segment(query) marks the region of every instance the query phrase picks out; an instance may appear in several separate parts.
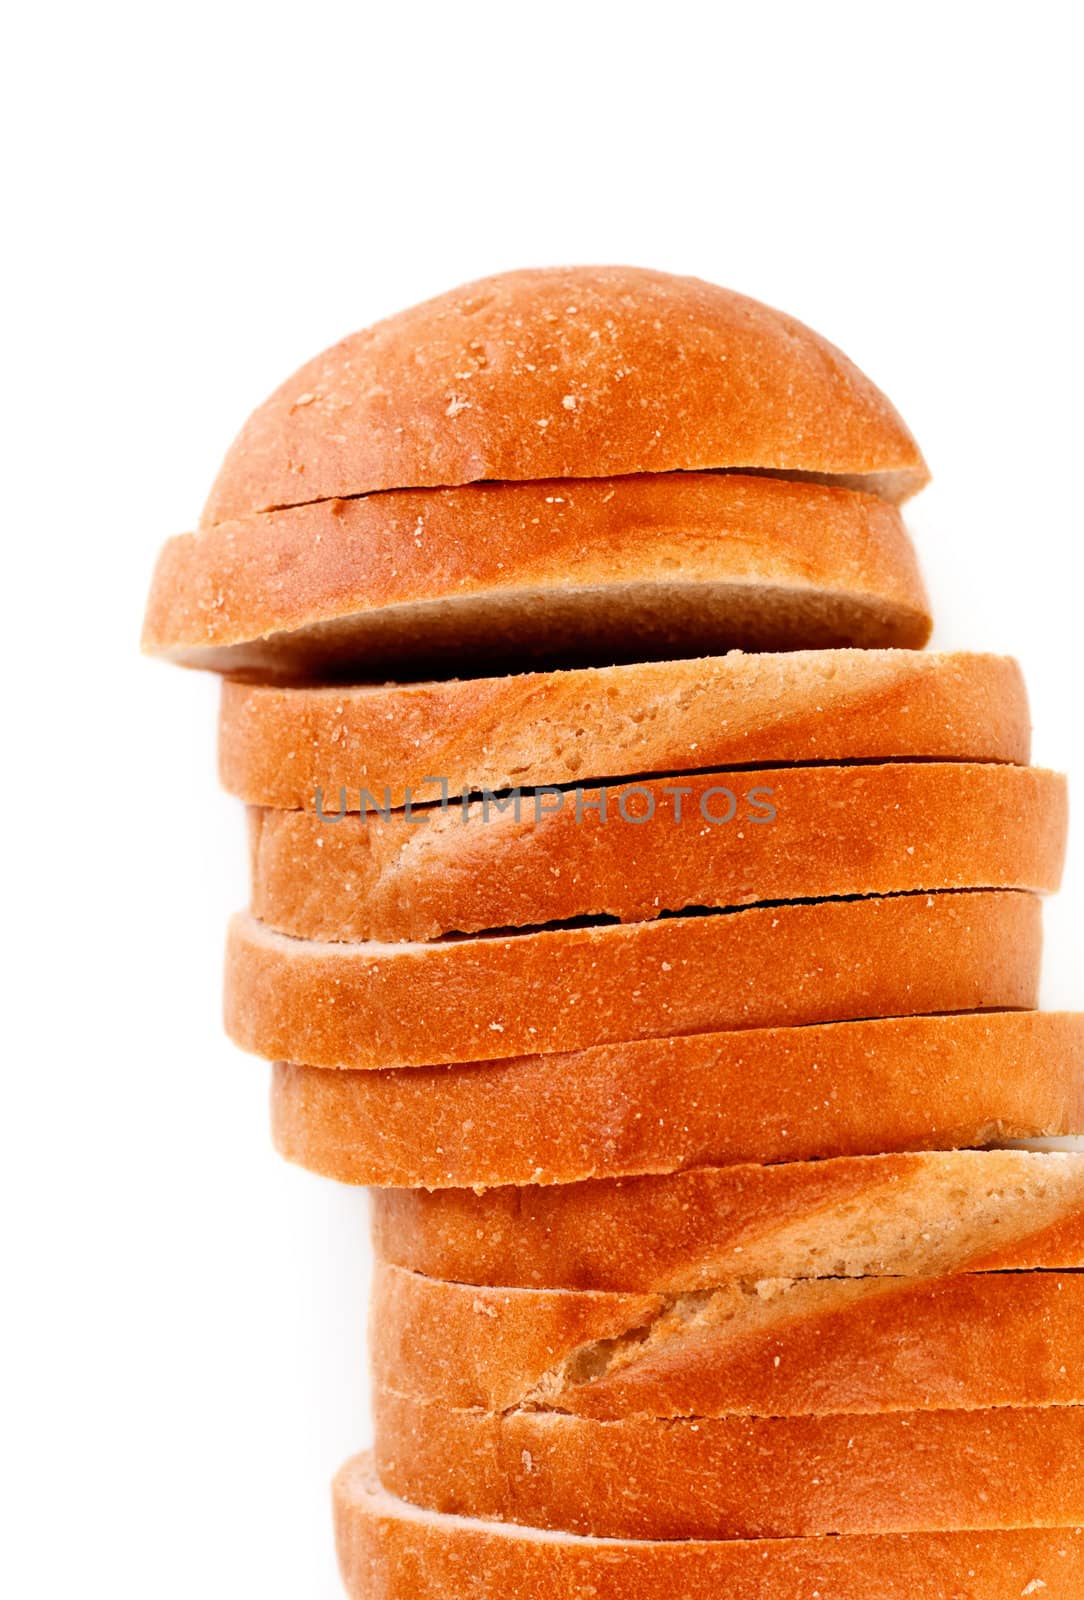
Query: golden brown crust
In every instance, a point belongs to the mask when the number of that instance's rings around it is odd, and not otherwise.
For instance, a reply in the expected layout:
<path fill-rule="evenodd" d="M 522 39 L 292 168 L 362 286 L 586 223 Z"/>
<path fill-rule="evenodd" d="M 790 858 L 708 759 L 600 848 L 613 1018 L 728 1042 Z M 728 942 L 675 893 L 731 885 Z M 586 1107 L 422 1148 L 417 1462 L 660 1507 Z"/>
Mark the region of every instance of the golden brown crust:
<path fill-rule="evenodd" d="M 633 1038 L 948 1011 L 1035 1007 L 1041 942 L 1040 903 L 1035 896 L 1012 892 L 969 892 L 785 905 L 627 925 L 594 926 L 421 944 L 331 944 L 288 939 L 242 913 L 231 923 L 226 962 L 226 1028 L 236 1043 L 256 1054 L 318 1066 L 366 1069 L 497 1059 L 531 1052 L 544 1054 Z"/>
<path fill-rule="evenodd" d="M 375 1382 L 426 1404 L 481 1411 L 536 1410 L 607 1420 L 635 1417 L 787 1416 L 1076 1404 L 1084 1400 L 1084 1274 L 1047 1272 L 986 1274 L 914 1279 L 740 1280 L 691 1296 L 484 1288 L 436 1280 L 386 1265 L 377 1265 L 371 1309 L 370 1348 Z"/>
<path fill-rule="evenodd" d="M 574 784 L 651 773 L 678 773 L 737 765 L 920 758 L 1027 764 L 1031 742 L 1027 698 L 1018 665 L 1009 658 L 985 655 L 853 650 L 748 655 L 413 685 L 292 689 L 224 682 L 220 728 L 220 773 L 225 789 L 253 805 L 312 810 L 320 788 L 327 812 L 361 807 L 360 788 L 369 789 L 377 805 L 441 800 L 443 777 L 454 800 L 460 791 Z"/>
<path fill-rule="evenodd" d="M 891 1019 L 618 1043 L 569 1054 L 389 1072 L 334 1072 L 278 1062 L 273 1071 L 272 1122 L 275 1145 L 284 1157 L 341 1183 L 459 1189 L 554 1183 L 756 1161 L 770 1162 L 978 1146 L 998 1141 L 1084 1134 L 1084 1015 L 1032 1011 Z"/>
<path fill-rule="evenodd" d="M 818 767 L 723 772 L 577 791 L 554 810 L 555 796 L 498 812 L 486 802 L 412 817 L 348 814 L 333 824 L 311 812 L 252 811 L 252 914 L 293 937 L 323 940 L 414 940 L 602 916 L 637 922 L 693 906 L 732 907 L 762 902 L 964 888 L 1016 888 L 1052 892 L 1060 882 L 1067 828 L 1067 789 L 1063 777 L 1039 769 L 960 763 L 896 763 L 882 766 Z"/>
<path fill-rule="evenodd" d="M 897 509 L 872 496 L 828 486 L 722 474 L 685 473 L 565 482 L 471 485 L 461 489 L 409 490 L 302 506 L 211 527 L 170 540 L 161 552 L 151 587 L 143 635 L 144 648 L 190 665 L 300 679 L 423 665 L 461 671 L 465 662 L 511 661 L 521 670 L 538 661 L 637 660 L 720 653 L 732 648 L 922 647 L 932 624 L 915 554 Z"/>
<path fill-rule="evenodd" d="M 821 1417 L 592 1420 L 516 1410 L 502 1415 L 426 1406 L 385 1389 L 374 1389 L 375 1461 L 380 1480 L 391 1493 L 429 1510 L 617 1539 L 736 1539 L 1076 1524 L 1084 1519 L 1084 1406 L 912 1412 Z"/>
<path fill-rule="evenodd" d="M 901 1535 L 858 1535 L 810 1540 L 615 1542 L 543 1534 L 511 1525 L 430 1515 L 382 1492 L 368 1457 L 357 1457 L 342 1468 L 333 1486 L 336 1538 L 342 1574 L 350 1600 L 460 1600 L 477 1594 L 511 1600 L 698 1600 L 928 1600 L 1019 1600 L 1078 1600 L 1084 1589 L 1084 1535 L 1068 1528 Z"/>
<path fill-rule="evenodd" d="M 840 351 L 794 319 L 753 300 L 697 279 L 621 266 L 529 269 L 477 280 L 349 336 L 302 367 L 251 416 L 226 456 L 201 519 L 207 525 L 280 507 L 389 489 L 468 484 L 475 481 L 597 477 L 697 469 L 742 468 L 866 480 L 889 499 L 903 499 L 927 482 L 928 473 L 914 439 L 891 403 Z"/>
<path fill-rule="evenodd" d="M 383 1189 L 373 1194 L 373 1242 L 380 1259 L 430 1277 L 497 1287 L 543 1287 L 635 1293 L 696 1293 L 732 1279 L 918 1276 L 981 1270 L 1074 1269 L 1084 1266 L 1084 1154 L 1002 1150 L 873 1155 L 781 1164 L 698 1168 L 672 1174 L 487 1191 Z"/>

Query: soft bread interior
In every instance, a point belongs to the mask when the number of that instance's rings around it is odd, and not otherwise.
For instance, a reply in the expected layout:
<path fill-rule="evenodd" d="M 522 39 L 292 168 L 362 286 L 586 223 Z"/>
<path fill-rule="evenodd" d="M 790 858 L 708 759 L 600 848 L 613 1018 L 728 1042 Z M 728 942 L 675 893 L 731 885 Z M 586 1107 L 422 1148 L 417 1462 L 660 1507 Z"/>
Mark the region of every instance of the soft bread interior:
<path fill-rule="evenodd" d="M 763 1232 L 751 1228 L 717 1252 L 677 1269 L 670 1288 L 702 1291 L 733 1277 L 780 1278 L 849 1278 L 934 1275 L 956 1271 L 973 1261 L 1008 1248 L 1059 1223 L 1068 1213 L 1084 1209 L 1084 1157 L 1060 1154 L 1036 1155 L 1006 1151 L 941 1152 L 913 1165 L 902 1177 L 887 1162 L 879 1180 L 876 1156 L 865 1161 L 870 1182 L 858 1194 L 819 1209 L 814 1208 Z"/>

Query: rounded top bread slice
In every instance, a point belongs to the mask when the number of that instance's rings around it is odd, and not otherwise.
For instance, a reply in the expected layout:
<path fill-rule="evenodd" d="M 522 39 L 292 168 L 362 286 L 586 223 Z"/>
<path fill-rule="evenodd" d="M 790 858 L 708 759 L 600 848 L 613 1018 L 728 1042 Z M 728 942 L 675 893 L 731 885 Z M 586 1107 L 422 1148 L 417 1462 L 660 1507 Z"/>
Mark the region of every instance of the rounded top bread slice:
<path fill-rule="evenodd" d="M 732 468 L 842 479 L 900 501 L 922 486 L 929 475 L 914 439 L 891 403 L 840 351 L 792 317 L 714 284 L 639 268 L 602 266 L 529 269 L 475 281 L 349 336 L 302 367 L 251 416 L 227 455 L 202 515 L 204 526 L 291 506 L 391 489 L 460 485 L 479 481 L 622 476 L 635 473 Z"/>
<path fill-rule="evenodd" d="M 293 809 L 387 806 L 457 800 L 461 791 L 581 783 L 648 773 L 678 774 L 731 766 L 912 758 L 1027 763 L 1030 751 L 1030 721 L 1025 687 L 1015 660 L 991 655 L 845 650 L 762 655 L 737 652 L 721 657 L 408 685 L 290 688 L 228 680 L 223 684 L 219 747 L 221 778 L 226 789 L 251 804 Z"/>
<path fill-rule="evenodd" d="M 969 1600 L 1005 1600 L 1005 1596 L 1036 1596 L 1038 1600 L 1078 1600 L 1084 1589 L 1084 1533 L 1066 1528 L 840 1536 L 828 1539 L 618 1541 L 543 1531 L 518 1524 L 434 1513 L 408 1503 L 382 1489 L 370 1455 L 349 1460 L 336 1475 L 334 1490 L 335 1543 L 349 1600 L 460 1600 L 472 1592 L 521 1600 L 645 1600 L 681 1595 L 682 1600 L 779 1600 L 783 1596 L 823 1595 L 828 1600 L 914 1600 L 922 1594 L 966 1594 Z"/>
<path fill-rule="evenodd" d="M 144 649 L 187 665 L 287 679 L 360 676 L 379 670 L 415 677 L 426 671 L 597 663 L 714 654 L 732 648 L 921 647 L 930 635 L 929 609 L 915 554 L 896 508 L 873 496 L 837 486 L 731 474 L 673 473 L 395 491 L 303 505 L 216 524 L 166 543 L 152 581 L 143 634 Z"/>

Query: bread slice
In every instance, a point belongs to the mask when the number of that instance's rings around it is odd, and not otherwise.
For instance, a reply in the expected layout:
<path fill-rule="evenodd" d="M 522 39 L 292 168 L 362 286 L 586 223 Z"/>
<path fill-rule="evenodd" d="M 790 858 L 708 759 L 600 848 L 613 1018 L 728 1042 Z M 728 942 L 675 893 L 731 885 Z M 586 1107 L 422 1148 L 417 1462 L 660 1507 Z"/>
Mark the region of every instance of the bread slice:
<path fill-rule="evenodd" d="M 335 1540 L 349 1600 L 540 1600 L 815 1600 L 1011 1600 L 1079 1600 L 1084 1590 L 1084 1533 L 1068 1528 L 840 1536 L 836 1538 L 708 1541 L 615 1541 L 588 1538 L 423 1511 L 382 1490 L 368 1455 L 346 1462 L 334 1483 Z"/>
<path fill-rule="evenodd" d="M 874 1155 L 765 1166 L 751 1164 L 564 1185 L 495 1189 L 482 1193 L 460 1190 L 379 1190 L 372 1196 L 374 1245 L 381 1260 L 436 1278 L 483 1286 L 593 1290 L 638 1294 L 697 1294 L 735 1279 L 924 1277 L 950 1273 L 1084 1268 L 1084 1153 L 999 1150 Z"/>
<path fill-rule="evenodd" d="M 143 635 L 144 648 L 188 665 L 309 679 L 379 668 L 462 670 L 462 663 L 610 662 L 720 653 L 731 648 L 922 647 L 932 624 L 914 551 L 897 510 L 876 497 L 837 487 L 731 474 L 673 473 L 616 478 L 398 491 L 294 507 L 172 538 L 161 552 L 151 587 Z"/>
<path fill-rule="evenodd" d="M 771 763 L 882 761 L 904 758 L 1028 763 L 1030 730 L 1026 693 L 1018 666 L 1009 658 L 984 655 L 855 650 L 724 657 L 398 686 L 291 688 L 228 681 L 223 684 L 220 729 L 220 772 L 225 789 L 249 803 L 288 809 L 316 809 L 319 789 L 326 812 L 439 801 L 447 793 L 454 805 L 461 791 L 580 784 L 611 778 Z"/>
<path fill-rule="evenodd" d="M 263 1056 L 321 1066 L 364 1069 L 459 1062 L 577 1049 L 630 1038 L 944 1011 L 1032 1007 L 1036 1004 L 1041 937 L 1038 898 L 1018 892 L 957 893 L 795 904 L 626 925 L 594 926 L 421 944 L 332 944 L 286 938 L 242 913 L 231 925 L 227 955 L 225 1010 L 227 1030 L 236 1043 Z"/>
<path fill-rule="evenodd" d="M 1084 1520 L 1084 1406 L 905 1412 L 821 1417 L 634 1418 L 611 1422 L 519 1410 L 498 1414 L 430 1406 L 378 1386 L 374 1391 L 375 1461 L 380 1480 L 390 1492 L 430 1510 L 615 1539 L 746 1539 L 1077 1524 Z"/>
<path fill-rule="evenodd" d="M 726 771 L 582 791 L 535 805 L 528 799 L 497 812 L 488 802 L 408 817 L 351 814 L 332 824 L 310 811 L 251 810 L 252 911 L 260 920 L 291 936 L 321 940 L 413 940 L 601 916 L 636 922 L 695 906 L 734 907 L 751 903 L 963 888 L 1056 889 L 1061 878 L 1067 828 L 1067 786 L 1059 774 L 1001 764 L 895 763 L 886 765 Z"/>
<path fill-rule="evenodd" d="M 717 1288 L 681 1296 L 481 1287 L 437 1280 L 381 1263 L 376 1270 L 371 1307 L 370 1346 L 375 1382 L 419 1401 L 461 1410 L 551 1412 L 604 1420 L 638 1417 L 794 1416 L 1077 1404 L 1084 1400 L 1084 1273 L 1016 1272 L 913 1278 L 733 1280 Z"/>
<path fill-rule="evenodd" d="M 683 1167 L 953 1148 L 1084 1133 L 1084 1014 L 1002 1012 L 890 1019 L 654 1039 L 508 1061 L 384 1072 L 337 1071 L 280 1063 L 273 1068 L 272 1121 L 275 1144 L 284 1158 L 345 1183 L 435 1188 L 565 1183 L 596 1177 L 672 1171 Z"/>
<path fill-rule="evenodd" d="M 887 399 L 841 352 L 793 318 L 702 280 L 633 267 L 529 268 L 472 282 L 349 336 L 301 368 L 252 415 L 227 455 L 204 511 L 203 526 L 285 506 L 382 490 L 505 480 L 595 477 L 695 469 L 742 468 L 855 479 L 894 499 L 903 499 L 927 482 L 928 472 L 913 437 Z"/>

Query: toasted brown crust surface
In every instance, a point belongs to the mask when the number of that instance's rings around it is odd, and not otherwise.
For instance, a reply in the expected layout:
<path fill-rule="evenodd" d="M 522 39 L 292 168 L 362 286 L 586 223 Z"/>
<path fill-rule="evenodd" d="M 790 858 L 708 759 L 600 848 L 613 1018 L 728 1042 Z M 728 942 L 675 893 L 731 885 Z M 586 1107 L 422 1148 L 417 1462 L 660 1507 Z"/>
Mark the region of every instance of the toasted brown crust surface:
<path fill-rule="evenodd" d="M 606 915 L 629 923 L 696 906 L 732 907 L 761 902 L 963 888 L 1012 888 L 1053 891 L 1060 883 L 1067 829 L 1067 789 L 1063 777 L 1039 769 L 960 763 L 895 763 L 883 766 L 819 767 L 724 772 L 578 791 L 557 803 L 552 795 L 498 812 L 486 802 L 412 817 L 347 814 L 334 824 L 312 812 L 252 811 L 252 913 L 290 936 L 322 940 L 412 940 Z"/>
<path fill-rule="evenodd" d="M 374 1389 L 375 1463 L 387 1490 L 426 1509 L 617 1539 L 754 1538 L 1078 1524 L 1084 1517 L 1084 1406 L 887 1413 L 823 1417 L 588 1420 L 573 1416 L 516 1411 L 500 1415 L 423 1405 L 386 1389 Z"/>
<path fill-rule="evenodd" d="M 341 1182 L 380 1186 L 458 1188 L 564 1183 L 596 1177 L 672 1171 L 684 1167 L 980 1146 L 994 1141 L 1084 1134 L 1084 1016 L 1064 1013 L 1006 1012 L 880 1020 L 619 1043 L 578 1052 L 466 1065 L 385 1072 L 335 1071 L 278 1063 L 273 1072 L 272 1120 L 275 1145 L 286 1158 Z"/>
<path fill-rule="evenodd" d="M 364 1069 L 497 1059 L 510 1055 L 570 1050 L 631 1038 L 947 1011 L 1030 1008 L 1036 1004 L 1041 938 L 1040 901 L 1020 892 L 962 892 L 776 906 L 626 925 L 610 925 L 418 944 L 331 944 L 285 938 L 242 913 L 231 924 L 226 962 L 225 1025 L 235 1042 L 259 1055 L 320 1066 Z"/>
<path fill-rule="evenodd" d="M 530 268 L 472 282 L 349 336 L 302 367 L 251 416 L 228 453 L 203 513 L 203 526 L 284 506 L 389 489 L 465 484 L 477 481 L 593 477 L 695 469 L 744 468 L 864 479 L 890 499 L 903 499 L 927 482 L 928 473 L 915 441 L 891 403 L 841 352 L 791 317 L 713 284 L 636 267 Z"/>
<path fill-rule="evenodd" d="M 370 1346 L 375 1382 L 431 1405 L 499 1412 L 515 1408 L 609 1420 L 633 1417 L 789 1416 L 1067 1404 L 1084 1402 L 1084 1275 L 1071 1272 L 993 1273 L 917 1279 L 740 1280 L 695 1295 L 671 1296 L 475 1287 L 436 1280 L 381 1264 L 375 1278 L 370 1320 Z"/>
<path fill-rule="evenodd" d="M 225 789 L 253 805 L 314 810 L 318 788 L 331 815 L 339 809 L 342 790 L 349 810 L 360 810 L 362 787 L 374 797 L 366 806 L 440 801 L 444 778 L 453 802 L 465 785 L 473 790 L 573 784 L 651 773 L 679 773 L 738 765 L 918 758 L 1027 764 L 1030 747 L 1029 711 L 1019 667 L 1009 658 L 983 655 L 854 650 L 749 655 L 390 687 L 285 688 L 225 681 L 220 724 L 220 772 Z"/>
<path fill-rule="evenodd" d="M 719 653 L 731 648 L 921 647 L 930 635 L 929 607 L 914 552 L 897 510 L 874 496 L 826 485 L 726 474 L 677 473 L 608 479 L 476 484 L 459 489 L 406 490 L 306 505 L 217 525 L 170 540 L 161 552 L 149 594 L 143 648 L 191 665 L 305 678 L 407 664 L 460 669 L 463 662 L 617 661 Z"/>
<path fill-rule="evenodd" d="M 468 1595 L 499 1596 L 506 1600 L 677 1600 L 811 1600 L 943 1600 L 950 1595 L 969 1600 L 1003 1600 L 1037 1596 L 1044 1600 L 1078 1600 L 1084 1586 L 1084 1536 L 1069 1528 L 858 1536 L 802 1540 L 630 1542 L 605 1541 L 548 1534 L 512 1525 L 430 1515 L 386 1494 L 378 1485 L 369 1457 L 357 1457 L 342 1468 L 333 1486 L 336 1539 L 343 1577 L 350 1600 L 461 1600 Z"/>
<path fill-rule="evenodd" d="M 498 1287 L 541 1287 L 637 1293 L 698 1293 L 734 1279 L 896 1276 L 919 1277 L 958 1272 L 1069 1269 L 1084 1267 L 1084 1154 L 1013 1151 L 959 1151 L 861 1156 L 767 1166 L 745 1165 L 561 1185 L 471 1191 L 377 1190 L 373 1196 L 373 1240 L 380 1259 L 433 1278 Z"/>

